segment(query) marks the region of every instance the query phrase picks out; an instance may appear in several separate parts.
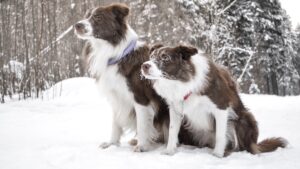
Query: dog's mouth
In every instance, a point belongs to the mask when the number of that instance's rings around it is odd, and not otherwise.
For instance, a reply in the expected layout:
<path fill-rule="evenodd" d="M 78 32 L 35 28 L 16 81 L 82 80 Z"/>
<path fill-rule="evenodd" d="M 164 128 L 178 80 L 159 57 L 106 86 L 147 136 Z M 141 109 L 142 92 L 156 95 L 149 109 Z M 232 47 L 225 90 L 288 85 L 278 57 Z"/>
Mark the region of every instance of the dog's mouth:
<path fill-rule="evenodd" d="M 152 74 L 151 73 L 150 71 L 146 71 L 142 69 L 141 68 L 141 73 L 143 77 L 150 80 L 155 80 L 160 78 Z"/>
<path fill-rule="evenodd" d="M 76 29 L 75 30 L 75 34 L 82 36 L 84 36 L 86 33 L 87 32 L 83 29 L 80 30 Z"/>
<path fill-rule="evenodd" d="M 147 78 L 148 75 L 149 77 L 149 72 L 145 72 L 142 68 L 141 71 L 141 73 L 143 77 Z"/>
<path fill-rule="evenodd" d="M 78 37 L 79 38 L 84 38 L 86 36 L 87 32 L 85 29 L 78 29 L 74 28 L 74 32 Z"/>
<path fill-rule="evenodd" d="M 84 24 L 80 23 L 76 23 L 74 26 L 74 28 L 77 34 L 82 34 L 86 33 L 86 32 Z"/>
<path fill-rule="evenodd" d="M 141 67 L 141 72 L 143 76 L 147 79 L 151 79 L 150 68 L 150 66 L 149 68 L 147 64 L 143 64 Z"/>
<path fill-rule="evenodd" d="M 90 31 L 89 31 L 84 23 L 79 22 L 77 23 L 73 26 L 74 30 L 74 32 L 77 36 L 78 38 L 82 39 L 86 39 L 90 37 L 91 35 Z"/>
<path fill-rule="evenodd" d="M 159 73 L 156 72 L 155 74 L 155 72 L 152 67 L 153 67 L 153 65 L 146 62 L 142 64 L 141 68 L 141 72 L 143 76 L 147 79 L 149 79 L 153 80 L 158 79 L 160 78 Z"/>

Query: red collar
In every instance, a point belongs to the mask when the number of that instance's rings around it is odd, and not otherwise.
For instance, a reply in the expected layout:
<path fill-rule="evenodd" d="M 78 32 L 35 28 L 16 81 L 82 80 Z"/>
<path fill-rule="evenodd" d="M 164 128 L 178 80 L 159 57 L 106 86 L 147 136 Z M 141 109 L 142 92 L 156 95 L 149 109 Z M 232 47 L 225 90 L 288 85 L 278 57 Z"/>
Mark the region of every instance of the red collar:
<path fill-rule="evenodd" d="M 190 92 L 184 96 L 183 100 L 186 101 L 192 94 L 192 92 Z"/>

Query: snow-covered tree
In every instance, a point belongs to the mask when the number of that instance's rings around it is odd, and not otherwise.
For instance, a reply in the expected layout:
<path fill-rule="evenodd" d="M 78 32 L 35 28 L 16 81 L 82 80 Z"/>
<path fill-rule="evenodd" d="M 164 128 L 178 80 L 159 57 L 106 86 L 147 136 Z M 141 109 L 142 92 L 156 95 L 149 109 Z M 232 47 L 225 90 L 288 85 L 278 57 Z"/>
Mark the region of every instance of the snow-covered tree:
<path fill-rule="evenodd" d="M 220 15 L 216 14 L 215 18 L 216 31 L 215 31 L 214 55 L 218 62 L 228 66 L 233 75 L 237 78 L 240 85 L 243 91 L 247 91 L 252 86 L 256 84 L 262 93 L 286 95 L 295 93 L 294 85 L 297 86 L 296 82 L 299 77 L 292 62 L 294 52 L 293 43 L 291 39 L 291 24 L 287 15 L 280 5 L 279 0 L 268 0 L 264 1 L 252 0 L 240 0 L 227 2 L 230 6 Z"/>
<path fill-rule="evenodd" d="M 168 45 L 188 44 L 196 46 L 211 55 L 214 60 L 228 67 L 232 74 L 237 80 L 243 92 L 255 92 L 285 95 L 300 93 L 299 78 L 300 66 L 300 38 L 299 34 L 300 26 L 295 32 L 291 31 L 291 25 L 286 12 L 282 9 L 278 0 L 168 0 L 164 1 L 152 0 L 121 0 L 117 2 L 125 3 L 131 7 L 131 14 L 129 18 L 129 22 L 141 39 L 149 43 L 161 43 Z M 80 55 L 83 44 L 82 40 L 77 39 L 68 28 L 81 19 L 86 11 L 99 5 L 105 5 L 113 3 L 109 0 L 80 0 L 60 1 L 8 0 L 10 1 L 0 1 L 0 87 L 1 101 L 4 102 L 4 96 L 18 94 L 20 98 L 38 97 L 41 91 L 64 79 L 85 74 Z M 10 60 L 24 65 L 22 72 L 17 74 L 10 69 Z"/>
<path fill-rule="evenodd" d="M 291 24 L 288 17 L 286 13 L 282 8 L 278 0 L 267 0 L 263 1 L 257 1 L 260 5 L 262 11 L 258 15 L 258 19 L 256 25 L 256 30 L 258 39 L 260 39 L 259 43 L 257 44 L 257 48 L 256 52 L 258 56 L 257 59 L 258 66 L 257 67 L 257 78 L 260 75 L 264 77 L 258 82 L 264 91 L 268 93 L 284 95 L 293 93 L 292 88 L 293 84 L 294 86 L 293 80 L 296 78 L 300 78 L 295 73 L 295 69 L 292 63 L 292 59 L 293 51 L 292 44 L 290 40 L 291 28 Z"/>
<path fill-rule="evenodd" d="M 295 67 L 298 72 L 299 75 L 300 73 L 300 25 L 298 25 L 295 30 L 293 35 L 295 36 L 293 36 L 294 40 L 294 48 L 296 52 L 295 55 L 293 62 Z"/>

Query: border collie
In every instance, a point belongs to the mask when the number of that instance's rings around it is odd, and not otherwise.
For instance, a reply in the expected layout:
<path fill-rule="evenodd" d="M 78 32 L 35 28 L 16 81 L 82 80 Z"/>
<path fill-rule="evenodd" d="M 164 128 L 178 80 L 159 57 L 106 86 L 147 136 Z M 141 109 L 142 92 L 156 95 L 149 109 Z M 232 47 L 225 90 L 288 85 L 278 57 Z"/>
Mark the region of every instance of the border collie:
<path fill-rule="evenodd" d="M 227 70 L 216 65 L 194 47 L 184 46 L 178 46 L 174 47 L 162 47 L 155 50 L 150 57 L 151 59 L 143 64 L 141 69 L 143 76 L 152 80 L 153 86 L 157 93 L 167 100 L 170 110 L 170 116 L 169 137 L 167 147 L 164 153 L 171 155 L 175 153 L 178 139 L 178 134 L 182 120 L 186 129 L 192 133 L 195 145 L 213 147 L 213 154 L 218 157 L 222 157 L 233 151 L 241 151 L 245 150 L 253 154 L 273 151 L 279 147 L 286 147 L 287 141 L 282 138 L 270 138 L 257 143 L 258 135 L 258 130 L 257 123 L 254 117 L 243 104 L 240 98 L 235 84 Z"/>
<path fill-rule="evenodd" d="M 101 148 L 106 148 L 112 145 L 118 145 L 122 134 L 126 129 L 137 130 L 137 144 L 134 149 L 136 151 L 148 151 L 151 147 L 151 143 L 158 140 L 163 133 L 163 119 L 168 119 L 169 113 L 168 107 L 164 101 L 153 89 L 149 80 L 141 78 L 140 69 L 143 62 L 149 60 L 150 48 L 146 45 L 138 41 L 138 37 L 134 30 L 127 24 L 127 17 L 129 14 L 129 8 L 123 4 L 114 4 L 107 6 L 101 6 L 91 10 L 86 13 L 85 18 L 74 25 L 75 33 L 80 39 L 88 40 L 83 52 L 88 60 L 89 66 L 89 71 L 93 77 L 97 78 L 97 83 L 100 89 L 107 97 L 112 106 L 113 114 L 112 131 L 110 141 L 100 145 Z M 167 125 L 164 126 L 167 130 Z"/>

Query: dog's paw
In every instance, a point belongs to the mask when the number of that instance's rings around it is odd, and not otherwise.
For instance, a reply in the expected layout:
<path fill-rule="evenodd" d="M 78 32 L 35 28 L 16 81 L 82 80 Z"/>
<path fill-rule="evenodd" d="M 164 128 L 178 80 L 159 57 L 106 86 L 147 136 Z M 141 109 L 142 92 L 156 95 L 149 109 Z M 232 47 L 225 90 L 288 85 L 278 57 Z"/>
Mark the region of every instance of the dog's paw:
<path fill-rule="evenodd" d="M 134 147 L 133 151 L 136 152 L 145 152 L 150 150 L 151 148 L 151 146 L 150 145 L 146 146 L 148 145 L 138 145 L 134 146 Z"/>
<path fill-rule="evenodd" d="M 163 155 L 167 155 L 172 156 L 176 153 L 176 149 L 166 149 L 160 153 Z"/>
<path fill-rule="evenodd" d="M 99 148 L 104 149 L 105 149 L 111 146 L 112 144 L 113 143 L 104 142 L 105 143 L 101 143 L 99 146 Z"/>
<path fill-rule="evenodd" d="M 119 146 L 118 145 L 120 144 L 117 143 L 105 142 L 101 144 L 100 143 L 99 148 L 104 149 L 105 149 L 113 145 Z"/>
<path fill-rule="evenodd" d="M 215 157 L 222 158 L 224 156 L 224 152 L 218 151 L 213 151 L 212 153 Z"/>
<path fill-rule="evenodd" d="M 142 146 L 140 146 L 136 145 L 135 147 L 134 145 L 133 151 L 136 152 L 143 152 L 144 151 Z"/>
<path fill-rule="evenodd" d="M 137 139 L 131 139 L 128 143 L 132 146 L 136 146 L 138 143 Z"/>

